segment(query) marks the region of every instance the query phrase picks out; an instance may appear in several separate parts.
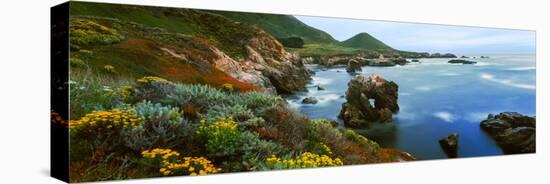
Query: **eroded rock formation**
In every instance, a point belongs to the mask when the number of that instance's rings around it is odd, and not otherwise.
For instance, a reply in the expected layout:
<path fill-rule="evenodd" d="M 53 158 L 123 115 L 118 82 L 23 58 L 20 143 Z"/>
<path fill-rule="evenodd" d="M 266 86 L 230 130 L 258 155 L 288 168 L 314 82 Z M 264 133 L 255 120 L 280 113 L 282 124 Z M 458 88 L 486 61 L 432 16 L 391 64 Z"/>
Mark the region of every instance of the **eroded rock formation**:
<path fill-rule="evenodd" d="M 373 75 L 369 77 L 361 76 L 357 76 L 348 82 L 348 89 L 346 93 L 346 100 L 348 101 L 343 104 L 339 116 L 343 120 L 345 125 L 350 127 L 359 128 L 368 127 L 368 124 L 374 122 L 388 122 L 392 120 L 392 114 L 398 111 L 399 107 L 397 103 L 398 95 L 398 85 L 392 81 L 388 81 L 377 75 Z"/>

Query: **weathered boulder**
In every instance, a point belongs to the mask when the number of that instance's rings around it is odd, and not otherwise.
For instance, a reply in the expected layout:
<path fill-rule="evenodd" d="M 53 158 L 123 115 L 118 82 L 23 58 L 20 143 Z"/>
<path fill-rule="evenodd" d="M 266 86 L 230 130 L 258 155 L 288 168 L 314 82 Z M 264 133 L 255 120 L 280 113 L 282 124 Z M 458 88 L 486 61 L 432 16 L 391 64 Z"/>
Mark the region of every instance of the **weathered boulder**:
<path fill-rule="evenodd" d="M 360 62 L 354 59 L 352 59 L 348 61 L 346 69 L 347 72 L 353 72 L 351 73 L 359 71 L 363 70 L 361 68 L 361 64 L 359 63 Z"/>
<path fill-rule="evenodd" d="M 534 153 L 536 150 L 536 119 L 533 117 L 525 116 L 516 112 L 504 112 L 497 115 L 490 114 L 487 119 L 482 121 L 480 124 L 481 128 L 489 134 L 497 143 L 502 149 L 505 154 L 530 153 Z"/>
<path fill-rule="evenodd" d="M 348 82 L 348 89 L 346 93 L 346 98 L 347 102 L 343 103 L 339 116 L 343 120 L 345 125 L 354 128 L 361 128 L 368 127 L 368 124 L 374 122 L 390 122 L 392 119 L 392 114 L 398 111 L 399 107 L 397 103 L 398 93 L 398 85 L 392 81 L 388 81 L 377 75 L 373 75 L 369 77 L 361 76 L 357 76 Z"/>
<path fill-rule="evenodd" d="M 307 97 L 303 99 L 302 102 L 304 104 L 314 104 L 318 103 L 318 100 L 314 97 Z"/>
<path fill-rule="evenodd" d="M 448 63 L 453 64 L 475 64 L 478 62 L 466 60 L 460 59 L 452 59 L 454 60 L 449 60 Z"/>
<path fill-rule="evenodd" d="M 454 133 L 452 134 L 447 136 L 442 139 L 439 140 L 439 143 L 442 148 L 449 158 L 457 158 L 458 156 L 458 141 L 459 137 L 458 133 Z"/>

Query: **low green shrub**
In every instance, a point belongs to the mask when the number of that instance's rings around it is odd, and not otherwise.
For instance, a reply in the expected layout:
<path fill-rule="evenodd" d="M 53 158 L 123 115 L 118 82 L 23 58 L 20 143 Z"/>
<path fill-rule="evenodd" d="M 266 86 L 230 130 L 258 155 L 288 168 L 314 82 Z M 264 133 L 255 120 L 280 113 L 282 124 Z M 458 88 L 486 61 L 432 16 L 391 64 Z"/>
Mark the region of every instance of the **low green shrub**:
<path fill-rule="evenodd" d="M 163 106 L 160 104 L 154 104 L 148 101 L 135 104 L 134 108 L 137 114 L 143 121 L 141 125 L 131 130 L 123 132 L 126 147 L 138 152 L 142 150 L 156 148 L 156 147 L 171 148 L 180 147 L 185 144 L 192 144 L 194 133 L 194 127 L 184 119 L 178 108 L 167 106 Z"/>
<path fill-rule="evenodd" d="M 136 86 L 135 84 L 136 93 L 136 97 L 135 95 L 136 100 L 147 100 L 155 102 L 159 102 L 158 101 L 174 91 L 175 87 L 175 84 L 163 78 L 152 76 L 147 76 L 136 80 Z M 179 106 L 178 104 L 173 106 Z"/>
<path fill-rule="evenodd" d="M 70 106 L 70 114 L 72 119 L 77 119 L 92 111 L 97 110 L 111 109 L 117 106 L 121 101 L 117 97 L 112 95 L 112 87 L 110 86 L 111 82 L 107 79 L 100 77 L 73 77 L 69 83 L 69 92 L 71 101 Z"/>
<path fill-rule="evenodd" d="M 81 59 L 73 57 L 71 57 L 69 62 L 71 67 L 75 67 L 80 68 L 86 67 L 86 63 Z"/>

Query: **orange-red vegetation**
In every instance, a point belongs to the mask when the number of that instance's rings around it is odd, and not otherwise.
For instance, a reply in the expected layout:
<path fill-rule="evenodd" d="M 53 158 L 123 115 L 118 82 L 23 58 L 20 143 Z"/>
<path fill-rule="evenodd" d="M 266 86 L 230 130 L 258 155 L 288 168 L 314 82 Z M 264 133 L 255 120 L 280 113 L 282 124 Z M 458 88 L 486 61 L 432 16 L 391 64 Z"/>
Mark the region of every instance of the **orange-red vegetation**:
<path fill-rule="evenodd" d="M 108 53 L 101 54 L 102 58 L 95 59 L 100 62 L 107 62 L 122 71 L 132 75 L 150 75 L 159 76 L 167 79 L 184 83 L 195 84 L 207 84 L 215 87 L 219 87 L 226 83 L 232 85 L 236 90 L 241 92 L 250 91 L 257 91 L 258 88 L 250 84 L 239 81 L 220 70 L 204 60 L 203 55 L 198 55 L 188 58 L 189 62 L 182 62 L 182 60 L 169 55 L 162 51 L 160 46 L 156 43 L 150 40 L 137 38 L 128 38 L 119 44 L 109 47 L 105 47 L 101 50 Z M 185 54 L 197 54 L 191 51 L 181 50 L 183 52 L 190 52 Z"/>

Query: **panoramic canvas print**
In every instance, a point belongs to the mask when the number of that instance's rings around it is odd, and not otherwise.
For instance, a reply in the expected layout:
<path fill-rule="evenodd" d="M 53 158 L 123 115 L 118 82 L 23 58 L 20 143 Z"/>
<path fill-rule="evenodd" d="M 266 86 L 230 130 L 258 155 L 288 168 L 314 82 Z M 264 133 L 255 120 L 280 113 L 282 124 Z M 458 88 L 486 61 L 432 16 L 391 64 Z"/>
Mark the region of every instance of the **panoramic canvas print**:
<path fill-rule="evenodd" d="M 351 165 L 504 155 L 536 152 L 536 78 L 535 35 L 533 31 L 302 16 L 79 2 L 65 3 L 65 13 L 52 13 L 52 17 L 66 17 L 66 21 L 52 21 L 52 78 L 52 168 L 52 172 L 71 182 L 78 182 L 174 176 L 192 176 L 224 173 L 341 166 Z"/>

